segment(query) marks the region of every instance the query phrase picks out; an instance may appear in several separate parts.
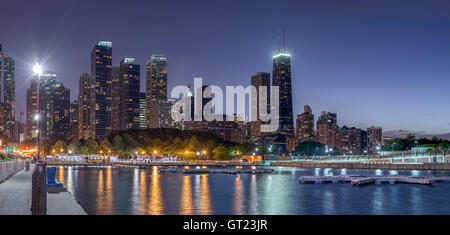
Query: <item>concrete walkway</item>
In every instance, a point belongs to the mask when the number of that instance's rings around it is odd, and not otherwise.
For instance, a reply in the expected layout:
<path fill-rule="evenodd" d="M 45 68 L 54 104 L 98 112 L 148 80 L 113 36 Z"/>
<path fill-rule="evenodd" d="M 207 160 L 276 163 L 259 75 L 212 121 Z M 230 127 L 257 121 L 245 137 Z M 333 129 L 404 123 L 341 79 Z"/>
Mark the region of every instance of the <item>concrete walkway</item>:
<path fill-rule="evenodd" d="M 30 171 L 21 170 L 17 173 L 8 179 L 4 182 L 0 184 L 0 215 L 31 215 L 31 198 L 32 178 L 31 176 L 35 165 L 30 165 Z"/>
<path fill-rule="evenodd" d="M 87 215 L 87 214 L 82 208 L 68 192 L 60 192 L 58 193 L 48 193 L 47 196 L 47 214 L 50 215 Z"/>
<path fill-rule="evenodd" d="M 32 173 L 34 169 L 34 163 L 30 167 L 30 171 L 21 170 L 7 180 L 0 184 L 0 215 L 31 215 L 30 207 L 31 209 L 32 185 Z M 62 192 L 58 193 L 47 193 L 47 215 L 86 215 L 86 212 L 82 208 L 68 192 Z"/>

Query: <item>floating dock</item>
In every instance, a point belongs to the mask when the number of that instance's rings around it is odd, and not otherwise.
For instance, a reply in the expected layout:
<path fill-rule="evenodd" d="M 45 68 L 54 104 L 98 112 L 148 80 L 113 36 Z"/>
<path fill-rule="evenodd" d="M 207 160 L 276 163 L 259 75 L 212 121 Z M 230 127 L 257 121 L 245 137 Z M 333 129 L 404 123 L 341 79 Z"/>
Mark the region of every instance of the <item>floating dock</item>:
<path fill-rule="evenodd" d="M 431 185 L 437 182 L 450 182 L 450 176 L 413 176 L 391 175 L 377 175 L 371 176 L 349 175 L 341 175 L 337 176 L 301 176 L 298 181 L 302 184 L 309 184 L 314 183 L 318 184 L 337 183 L 349 183 L 355 186 L 360 186 L 379 183 L 382 184 L 410 184 Z"/>
<path fill-rule="evenodd" d="M 253 169 L 251 168 L 238 168 L 234 169 L 226 168 L 206 168 L 200 167 L 202 168 L 179 168 L 171 167 L 169 168 L 159 168 L 159 171 L 162 172 L 182 173 L 185 174 L 200 174 L 219 173 L 230 174 L 247 173 L 251 174 L 268 173 L 272 173 L 273 171 L 272 169 L 258 168 Z"/>

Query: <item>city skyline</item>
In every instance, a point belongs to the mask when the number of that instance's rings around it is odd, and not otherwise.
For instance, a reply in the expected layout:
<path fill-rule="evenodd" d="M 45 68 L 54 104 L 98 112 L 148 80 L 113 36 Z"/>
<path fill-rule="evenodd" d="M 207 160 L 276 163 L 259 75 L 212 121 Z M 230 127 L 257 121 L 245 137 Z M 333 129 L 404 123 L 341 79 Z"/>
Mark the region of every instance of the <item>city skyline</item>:
<path fill-rule="evenodd" d="M 89 72 L 89 51 L 95 43 L 101 40 L 112 40 L 114 47 L 112 66 L 117 66 L 121 58 L 127 56 L 136 57 L 136 63 L 141 65 L 141 74 L 144 74 L 143 67 L 152 54 L 160 53 L 168 57 L 168 84 L 169 92 L 174 86 L 192 83 L 194 76 L 203 76 L 209 84 L 228 85 L 249 85 L 249 77 L 256 72 L 271 72 L 271 57 L 276 53 L 278 32 L 285 24 L 287 29 L 287 50 L 291 55 L 294 117 L 302 112 L 303 105 L 311 105 L 317 118 L 322 110 L 339 114 L 338 126 L 353 126 L 364 129 L 373 125 L 382 126 L 385 130 L 403 129 L 433 133 L 450 133 L 450 124 L 446 117 L 450 114 L 444 103 L 450 98 L 444 88 L 448 87 L 450 73 L 444 65 L 449 61 L 450 47 L 445 42 L 450 35 L 442 31 L 449 22 L 448 17 L 442 14 L 448 6 L 433 9 L 433 15 L 426 4 L 409 4 L 399 16 L 389 11 L 383 11 L 395 26 L 382 29 L 373 21 L 376 15 L 372 14 L 362 17 L 361 13 L 353 13 L 334 22 L 339 30 L 354 30 L 354 39 L 339 34 L 337 29 L 327 31 L 328 36 L 337 36 L 334 41 L 323 37 L 324 32 L 318 33 L 311 20 L 304 21 L 304 25 L 291 27 L 300 21 L 290 13 L 263 27 L 265 20 L 259 22 L 251 21 L 247 24 L 259 27 L 246 33 L 240 26 L 235 29 L 214 29 L 217 35 L 210 33 L 206 24 L 197 22 L 199 18 L 190 19 L 184 30 L 189 31 L 199 25 L 204 26 L 195 32 L 199 35 L 175 40 L 179 34 L 170 31 L 151 37 L 141 34 L 137 39 L 120 37 L 121 29 L 117 25 L 115 34 L 110 25 L 100 29 L 87 24 L 81 25 L 68 18 L 77 12 L 54 3 L 62 11 L 54 16 L 57 20 L 50 22 L 44 18 L 41 22 L 27 22 L 35 13 L 18 20 L 18 16 L 12 16 L 7 26 L 0 23 L 5 33 L 0 35 L 0 42 L 3 46 L 3 56 L 9 56 L 16 61 L 16 92 L 29 87 L 31 77 L 30 64 L 36 62 L 30 58 L 30 47 L 36 46 L 35 55 L 50 56 L 44 64 L 46 70 L 53 71 L 58 75 L 58 79 L 71 89 L 71 101 L 77 97 L 78 78 L 84 72 Z M 302 2 L 294 5 L 303 7 L 300 11 L 310 10 L 331 13 L 335 16 L 351 11 L 344 5 L 340 11 L 331 5 L 323 9 L 311 3 Z M 70 38 L 76 32 L 84 30 L 91 31 L 95 28 L 100 31 L 75 43 Z M 25 95 L 16 95 L 17 102 L 16 115 L 25 109 Z M 169 16 L 168 24 L 173 26 L 183 15 L 174 18 L 175 9 Z M 250 6 L 266 9 L 269 2 L 262 1 Z M 416 20 L 413 28 L 402 17 L 407 15 Z M 322 26 L 329 27 L 333 25 L 330 18 L 321 19 Z M 216 21 L 223 24 L 232 16 L 220 15 Z M 250 8 L 248 4 L 235 11 L 239 16 L 243 16 L 244 11 Z M 217 8 L 207 4 L 208 14 L 217 13 Z M 199 4 L 192 4 L 187 14 L 194 14 Z M 369 4 L 357 4 L 363 12 L 368 11 Z M 391 32 L 388 38 L 380 38 L 383 31 Z M 421 8 L 425 7 L 424 14 L 413 16 Z M 223 43 L 228 39 L 235 39 L 240 43 Z M 217 38 L 226 33 L 227 37 L 219 43 Z M 356 14 L 361 22 L 351 24 Z M 25 26 L 28 30 L 18 31 L 15 27 Z M 87 8 L 82 4 L 76 4 L 75 9 Z M 162 2 L 158 7 L 169 12 Z M 231 84 L 224 83 L 229 74 Z M 191 49 L 182 48 L 188 44 L 193 44 Z M 383 2 L 374 5 L 380 7 L 388 3 Z M 6 3 L 14 8 L 17 3 Z M 16 37 L 26 38 L 14 42 Z M 108 7 L 113 11 L 117 4 Z M 393 9 L 400 9 L 396 2 Z M 43 2 L 43 8 L 51 2 Z M 235 5 L 232 1 L 226 9 Z M 38 29 L 45 33 L 36 34 Z M 276 7 L 273 11 L 278 12 L 280 8 Z M 154 43 L 146 43 L 149 38 Z M 419 43 L 423 48 L 415 48 Z M 141 75 L 141 88 L 144 82 Z M 394 30 L 401 30 L 401 35 Z M 344 51 L 350 55 L 343 56 Z M 28 12 L 28 6 L 23 12 Z M 50 53 L 45 53 L 47 47 Z M 351 23 L 350 27 L 344 23 Z"/>

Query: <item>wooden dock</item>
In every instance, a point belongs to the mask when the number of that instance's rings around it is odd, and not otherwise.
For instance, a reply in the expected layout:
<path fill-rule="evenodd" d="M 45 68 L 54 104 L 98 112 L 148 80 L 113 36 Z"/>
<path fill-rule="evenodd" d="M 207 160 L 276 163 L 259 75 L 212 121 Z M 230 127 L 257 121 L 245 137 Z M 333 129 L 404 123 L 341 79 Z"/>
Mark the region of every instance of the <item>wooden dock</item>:
<path fill-rule="evenodd" d="M 253 174 L 268 173 L 272 173 L 273 171 L 272 169 L 258 168 L 237 168 L 233 169 L 227 168 L 206 168 L 202 167 L 198 168 L 184 168 L 174 167 L 170 167 L 168 168 L 159 168 L 159 172 L 184 173 L 182 174 L 203 174 L 216 173 L 233 174 L 246 173 Z"/>
<path fill-rule="evenodd" d="M 350 183 L 354 186 L 360 186 L 379 183 L 380 184 L 408 184 L 431 185 L 437 182 L 450 182 L 450 176 L 413 176 L 391 175 L 376 175 L 370 176 L 348 175 L 340 175 L 338 176 L 301 176 L 298 181 L 302 184 L 306 184 L 315 183 L 319 184 L 336 183 Z"/>

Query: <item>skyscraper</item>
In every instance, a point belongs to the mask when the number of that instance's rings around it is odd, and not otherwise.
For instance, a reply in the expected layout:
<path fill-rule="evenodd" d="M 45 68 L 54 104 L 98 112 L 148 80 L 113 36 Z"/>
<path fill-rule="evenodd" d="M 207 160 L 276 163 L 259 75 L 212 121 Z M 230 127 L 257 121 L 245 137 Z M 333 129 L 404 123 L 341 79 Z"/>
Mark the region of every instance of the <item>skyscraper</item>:
<path fill-rule="evenodd" d="M 150 115 L 152 111 L 150 107 L 153 100 L 167 100 L 167 75 L 168 71 L 167 64 L 167 58 L 162 55 L 158 54 L 154 54 L 146 64 L 146 99 L 147 105 L 146 112 L 147 112 L 146 116 L 147 118 L 146 122 L 147 128 L 150 128 Z"/>
<path fill-rule="evenodd" d="M 382 144 L 382 128 L 378 126 L 372 126 L 367 129 L 367 144 L 368 152 L 372 154 L 374 154 L 381 148 Z"/>
<path fill-rule="evenodd" d="M 42 139 L 56 138 L 64 138 L 70 135 L 70 131 L 69 127 L 70 123 L 70 90 L 61 83 L 56 81 L 56 73 L 44 72 L 39 78 L 34 74 L 31 81 L 31 85 L 27 92 L 27 109 L 26 138 L 30 139 L 36 137 L 36 131 L 38 126 L 35 118 L 35 114 L 39 113 L 39 132 Z M 39 97 L 37 94 L 37 89 L 39 89 Z"/>
<path fill-rule="evenodd" d="M 255 138 L 261 137 L 261 125 L 265 123 L 263 123 L 260 118 L 260 102 L 261 104 L 260 95 L 261 89 L 265 89 L 267 97 L 267 108 L 263 111 L 267 114 L 271 113 L 270 112 L 270 73 L 263 72 L 259 72 L 251 77 L 251 85 L 256 88 L 256 93 L 251 93 L 251 106 L 256 112 L 256 114 L 252 114 L 252 116 L 257 119 L 250 122 L 250 135 Z"/>
<path fill-rule="evenodd" d="M 28 90 L 27 88 L 26 97 L 26 122 L 24 136 L 25 139 L 30 140 L 35 137 L 36 137 L 37 123 L 34 118 L 37 113 L 38 108 L 37 107 L 37 77 L 33 76 L 31 82 L 30 88 Z"/>
<path fill-rule="evenodd" d="M 9 57 L 5 57 L 4 72 L 4 102 L 6 114 L 6 122 L 15 120 L 15 61 Z"/>
<path fill-rule="evenodd" d="M 285 44 L 285 34 L 283 28 L 283 50 L 279 50 L 278 54 L 273 57 L 273 75 L 272 86 L 279 86 L 279 131 L 283 133 L 293 133 L 293 109 L 292 98 L 291 75 L 291 70 L 290 55 L 286 53 Z"/>
<path fill-rule="evenodd" d="M 101 41 L 95 45 L 91 53 L 91 79 L 90 86 L 91 84 L 90 107 L 90 136 L 100 140 L 106 138 L 112 129 L 111 114 L 112 96 L 111 92 L 112 76 L 111 72 L 112 66 L 112 42 L 106 41 Z"/>
<path fill-rule="evenodd" d="M 121 91 L 122 91 L 120 99 L 120 112 L 121 116 L 119 119 L 121 129 L 127 130 L 128 129 L 139 129 L 139 117 L 140 81 L 140 65 L 134 63 L 135 59 L 133 58 L 123 58 L 120 63 L 119 70 L 119 82 L 122 87 Z"/>
<path fill-rule="evenodd" d="M 83 73 L 79 79 L 79 90 L 78 101 L 79 105 L 78 112 L 79 112 L 78 117 L 78 126 L 79 138 L 87 140 L 90 135 L 90 100 L 91 90 L 90 81 L 91 79 L 89 73 Z"/>
<path fill-rule="evenodd" d="M 338 147 L 336 139 L 338 126 L 337 128 L 337 116 L 335 113 L 325 112 L 323 111 L 319 117 L 317 123 L 317 141 L 325 145 L 328 145 L 328 147 Z"/>
<path fill-rule="evenodd" d="M 113 67 L 112 68 L 112 86 L 111 90 L 112 102 L 111 110 L 112 110 L 111 114 L 112 130 L 122 130 L 123 128 L 121 124 L 122 123 L 123 125 L 123 114 L 119 113 L 122 111 L 120 107 L 121 107 L 122 89 L 122 80 L 119 80 L 119 67 L 115 66 Z"/>
<path fill-rule="evenodd" d="M 308 105 L 304 105 L 304 111 L 302 114 L 298 115 L 296 122 L 296 135 L 298 142 L 303 142 L 312 141 L 314 138 L 314 114 L 312 114 L 312 111 L 310 106 Z"/>
<path fill-rule="evenodd" d="M 146 64 L 146 81 L 147 97 L 151 99 L 167 99 L 167 76 L 168 72 L 167 63 L 167 58 L 159 54 L 155 54 L 151 56 L 151 58 Z"/>
<path fill-rule="evenodd" d="M 64 87 L 63 83 L 59 82 L 55 82 L 52 86 L 53 104 L 53 119 L 52 136 L 59 138 L 65 138 L 71 135 L 70 127 L 70 89 Z"/>
<path fill-rule="evenodd" d="M 79 138 L 79 130 L 78 132 L 79 126 L 78 122 L 79 116 L 79 104 L 78 100 L 75 100 L 71 102 L 70 107 L 70 135 L 75 138 Z"/>
<path fill-rule="evenodd" d="M 146 109 L 147 105 L 146 100 L 146 93 L 144 92 L 140 92 L 139 107 L 140 108 L 139 115 L 139 128 L 142 129 L 146 129 Z"/>

